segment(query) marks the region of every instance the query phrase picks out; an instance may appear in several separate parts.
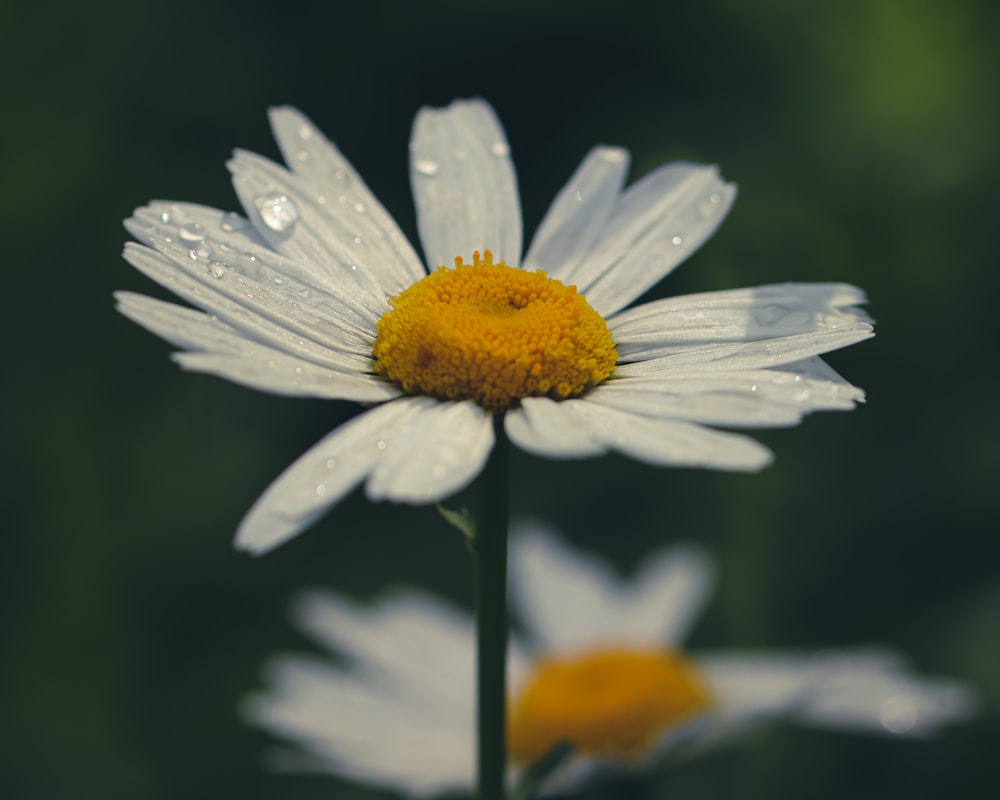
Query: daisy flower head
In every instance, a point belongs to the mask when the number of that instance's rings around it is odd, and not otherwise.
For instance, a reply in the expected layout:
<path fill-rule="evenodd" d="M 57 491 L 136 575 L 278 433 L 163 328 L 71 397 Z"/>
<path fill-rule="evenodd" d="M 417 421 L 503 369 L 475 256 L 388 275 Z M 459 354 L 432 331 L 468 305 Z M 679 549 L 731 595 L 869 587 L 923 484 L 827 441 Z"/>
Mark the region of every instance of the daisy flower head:
<path fill-rule="evenodd" d="M 508 659 L 511 778 L 562 742 L 573 743 L 574 756 L 558 779 L 565 789 L 599 768 L 641 766 L 671 751 L 695 754 L 767 720 L 782 719 L 826 729 L 923 738 L 974 713 L 973 693 L 958 681 L 914 676 L 899 656 L 883 648 L 794 652 L 685 652 L 681 645 L 710 595 L 713 564 L 700 549 L 672 546 L 650 557 L 631 580 L 622 580 L 604 562 L 576 552 L 539 524 L 521 524 L 512 537 L 512 599 L 522 635 L 513 635 Z M 274 761 L 279 768 L 334 774 L 417 797 L 473 789 L 474 641 L 472 617 L 419 591 L 401 588 L 368 607 L 333 594 L 314 592 L 303 595 L 293 609 L 298 626 L 339 658 L 280 656 L 268 668 L 270 688 L 246 701 L 246 717 L 297 746 Z"/>
<path fill-rule="evenodd" d="M 860 290 L 843 284 L 784 284 L 671 298 L 626 308 L 700 246 L 722 222 L 737 192 L 712 166 L 673 162 L 624 187 L 630 157 L 622 148 L 599 146 L 590 151 L 553 202 L 522 258 L 522 222 L 515 174 L 504 132 L 488 104 L 475 100 L 418 112 L 410 143 L 410 170 L 424 261 L 336 147 L 296 109 L 272 109 L 270 121 L 288 167 L 240 150 L 228 164 L 244 214 L 177 202 L 156 202 L 137 210 L 124 224 L 140 243 L 127 243 L 123 256 L 136 268 L 195 307 L 184 307 L 129 292 L 117 293 L 118 309 L 128 317 L 181 349 L 173 358 L 184 367 L 278 394 L 348 400 L 370 407 L 303 454 L 263 494 L 238 527 L 236 546 L 259 554 L 294 536 L 362 482 L 368 498 L 420 504 L 436 502 L 464 487 L 480 472 L 495 442 L 494 417 L 501 417 L 507 438 L 528 452 L 554 458 L 587 457 L 614 450 L 653 464 L 757 471 L 772 458 L 767 449 L 747 437 L 710 428 L 793 426 L 812 410 L 850 409 L 864 397 L 818 357 L 873 335 Z"/>

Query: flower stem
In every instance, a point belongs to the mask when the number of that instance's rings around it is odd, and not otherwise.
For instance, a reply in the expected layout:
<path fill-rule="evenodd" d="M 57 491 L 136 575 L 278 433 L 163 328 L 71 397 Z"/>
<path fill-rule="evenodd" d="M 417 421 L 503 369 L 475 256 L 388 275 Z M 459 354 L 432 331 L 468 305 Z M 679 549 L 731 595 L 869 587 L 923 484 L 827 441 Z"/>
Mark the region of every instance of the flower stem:
<path fill-rule="evenodd" d="M 503 429 L 503 417 L 497 414 L 494 419 L 496 441 L 481 478 L 474 548 L 477 638 L 478 748 L 478 800 L 503 800 L 505 794 L 506 750 L 506 659 L 508 626 L 507 613 L 507 549 L 509 506 L 508 465 L 508 445 Z"/>

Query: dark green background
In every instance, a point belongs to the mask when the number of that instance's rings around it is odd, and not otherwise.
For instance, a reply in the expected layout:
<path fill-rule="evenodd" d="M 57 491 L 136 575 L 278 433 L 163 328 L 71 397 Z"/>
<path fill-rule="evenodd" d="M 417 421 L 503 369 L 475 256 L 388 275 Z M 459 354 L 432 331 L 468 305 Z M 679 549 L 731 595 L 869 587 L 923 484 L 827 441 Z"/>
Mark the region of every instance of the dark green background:
<path fill-rule="evenodd" d="M 694 639 L 696 645 L 755 648 L 885 642 L 908 652 L 922 671 L 958 676 L 981 687 L 982 716 L 930 743 L 877 740 L 775 726 L 762 741 L 658 773 L 656 798 L 988 797 L 995 788 L 1000 696 L 1000 548 L 996 539 L 998 230 L 1000 5 L 987 0 L 580 2 L 133 3 L 6 3 L 0 13 L 4 371 L 2 426 L 4 532 L 0 540 L 0 796 L 7 798 L 362 798 L 369 794 L 329 779 L 268 776 L 259 765 L 268 737 L 243 726 L 234 711 L 240 698 L 259 685 L 259 663 L 276 649 L 309 647 L 285 622 L 286 600 L 302 585 L 328 585 L 364 597 L 397 580 L 425 584 L 466 605 L 471 593 L 467 553 L 433 511 L 371 504 L 356 495 L 298 540 L 259 560 L 232 551 L 231 532 L 253 499 L 291 459 L 356 410 L 349 405 L 266 396 L 173 366 L 166 345 L 112 311 L 112 289 L 165 294 L 121 261 L 122 218 L 154 196 L 236 207 L 223 163 L 234 145 L 277 156 L 264 115 L 269 104 L 295 103 L 336 140 L 409 235 L 416 229 L 405 171 L 410 120 L 419 106 L 477 94 L 493 102 L 506 127 L 517 165 L 528 233 L 585 151 L 597 141 L 625 145 L 634 153 L 633 177 L 675 157 L 715 161 L 742 191 L 733 212 L 714 240 L 653 293 L 704 291 L 782 281 L 850 281 L 867 289 L 880 336 L 830 359 L 870 397 L 855 413 L 819 415 L 797 429 L 762 434 L 778 461 L 759 477 L 659 470 L 615 457 L 561 464 L 515 455 L 514 510 L 551 519 L 574 540 L 631 569 L 651 546 L 678 539 L 701 541 L 721 560 L 722 584 Z"/>

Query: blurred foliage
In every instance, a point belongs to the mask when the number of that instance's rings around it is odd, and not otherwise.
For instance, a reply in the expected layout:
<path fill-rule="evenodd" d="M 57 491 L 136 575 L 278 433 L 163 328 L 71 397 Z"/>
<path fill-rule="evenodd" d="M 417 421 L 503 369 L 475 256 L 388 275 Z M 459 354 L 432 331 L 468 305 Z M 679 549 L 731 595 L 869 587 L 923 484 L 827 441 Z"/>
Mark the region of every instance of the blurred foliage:
<path fill-rule="evenodd" d="M 634 177 L 670 158 L 716 161 L 742 191 L 731 217 L 711 242 L 653 293 L 660 295 L 792 280 L 844 280 L 867 288 L 880 336 L 830 360 L 869 394 L 869 405 L 849 415 L 820 414 L 797 429 L 760 435 L 777 453 L 776 464 L 758 477 L 657 470 L 618 458 L 557 464 L 514 455 L 514 510 L 552 520 L 575 541 L 630 569 L 654 544 L 673 539 L 701 540 L 721 559 L 722 585 L 695 637 L 696 645 L 752 648 L 886 642 L 908 653 L 921 671 L 967 678 L 982 690 L 983 715 L 933 742 L 879 741 L 775 726 L 760 742 L 657 773 L 656 791 L 623 781 L 609 797 L 993 797 L 1000 688 L 1000 580 L 996 488 L 998 437 L 995 302 L 999 288 L 995 240 L 1000 132 L 1000 6 L 987 0 L 707 0 L 701 3 L 495 2 L 209 2 L 5 3 L 0 15 L 5 124 L 0 128 L 7 377 L 2 393 L 5 534 L 0 538 L 0 797 L 35 800 L 99 792 L 103 798 L 363 798 L 377 796 L 331 779 L 267 775 L 259 759 L 269 739 L 238 721 L 238 702 L 259 684 L 260 662 L 277 649 L 310 647 L 286 625 L 286 601 L 302 585 L 329 585 L 365 598 L 391 582 L 420 583 L 468 605 L 471 576 L 465 548 L 434 511 L 371 504 L 355 495 L 303 537 L 257 561 L 231 550 L 230 535 L 247 506 L 284 465 L 355 410 L 350 405 L 270 397 L 173 367 L 165 344 L 112 312 L 111 290 L 125 288 L 167 296 L 120 261 L 121 219 L 153 196 L 236 207 L 223 164 L 233 145 L 277 156 L 263 113 L 273 103 L 297 104 L 334 138 L 411 237 L 416 229 L 406 176 L 408 126 L 417 108 L 475 94 L 491 100 L 507 128 L 519 174 L 528 233 L 584 152 L 598 141 L 630 147 Z"/>

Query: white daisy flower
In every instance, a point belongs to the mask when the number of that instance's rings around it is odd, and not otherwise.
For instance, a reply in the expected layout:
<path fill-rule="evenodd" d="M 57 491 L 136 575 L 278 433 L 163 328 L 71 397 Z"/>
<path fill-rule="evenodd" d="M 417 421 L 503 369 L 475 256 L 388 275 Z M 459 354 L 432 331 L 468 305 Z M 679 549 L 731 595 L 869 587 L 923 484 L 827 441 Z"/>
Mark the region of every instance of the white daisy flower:
<path fill-rule="evenodd" d="M 780 718 L 829 729 L 922 737 L 972 714 L 972 692 L 956 681 L 914 677 L 899 656 L 883 649 L 806 652 L 682 652 L 680 646 L 710 594 L 712 564 L 699 549 L 674 546 L 649 558 L 632 580 L 622 581 L 602 562 L 573 551 L 540 525 L 523 525 L 512 539 L 512 599 L 526 637 L 512 636 L 509 659 L 509 745 L 513 775 L 564 740 L 577 748 L 564 781 L 571 783 L 595 767 L 613 762 L 639 765 L 677 744 L 692 753 L 768 719 Z M 246 703 L 246 717 L 299 746 L 275 762 L 280 768 L 329 773 L 416 796 L 471 790 L 474 784 L 474 633 L 472 617 L 419 591 L 407 589 L 388 594 L 371 608 L 326 592 L 305 594 L 294 608 L 296 624 L 339 658 L 279 656 L 268 670 L 271 687 Z"/>
<path fill-rule="evenodd" d="M 522 259 L 520 200 L 505 135 L 491 108 L 483 101 L 458 101 L 445 109 L 423 109 L 415 119 L 411 143 L 411 174 L 424 262 L 339 151 L 303 115 L 291 108 L 273 109 L 270 121 L 289 168 L 240 150 L 228 164 L 245 216 L 187 203 L 156 202 L 137 210 L 124 225 L 142 244 L 128 243 L 123 254 L 132 265 L 197 308 L 186 308 L 127 291 L 116 294 L 121 313 L 182 349 L 174 357 L 181 366 L 275 393 L 356 401 L 374 407 L 332 432 L 287 469 L 252 507 L 237 531 L 236 546 L 260 554 L 293 537 L 363 481 L 368 498 L 421 504 L 435 502 L 466 486 L 479 473 L 494 443 L 493 415 L 502 414 L 507 437 L 528 452 L 554 458 L 586 457 L 616 450 L 652 464 L 757 471 L 771 459 L 769 451 L 749 438 L 708 428 L 791 426 L 812 410 L 850 409 L 864 397 L 817 357 L 873 335 L 860 290 L 843 284 L 786 284 L 678 297 L 625 308 L 698 248 L 723 220 L 737 192 L 710 165 L 667 164 L 623 189 L 629 158 L 621 147 L 593 148 L 554 201 Z"/>

